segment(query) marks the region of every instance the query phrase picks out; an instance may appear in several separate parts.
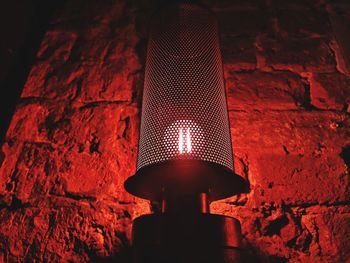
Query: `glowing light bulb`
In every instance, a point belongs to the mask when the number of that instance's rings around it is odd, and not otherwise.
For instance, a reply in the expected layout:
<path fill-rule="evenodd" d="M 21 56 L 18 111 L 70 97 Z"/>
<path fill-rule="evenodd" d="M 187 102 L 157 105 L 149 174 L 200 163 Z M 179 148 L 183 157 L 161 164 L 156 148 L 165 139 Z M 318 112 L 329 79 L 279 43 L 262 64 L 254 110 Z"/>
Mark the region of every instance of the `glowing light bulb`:
<path fill-rule="evenodd" d="M 186 132 L 186 139 L 184 142 L 184 136 L 183 129 L 181 126 L 179 129 L 178 146 L 178 150 L 180 154 L 187 153 L 191 153 L 192 146 L 191 139 L 191 134 L 190 129 L 191 128 L 187 127 Z"/>
<path fill-rule="evenodd" d="M 204 143 L 203 133 L 202 130 L 197 124 L 190 120 L 178 120 L 173 123 L 166 129 L 164 137 L 164 142 L 166 149 L 171 156 L 176 156 L 176 155 L 185 157 L 186 156 L 196 156 L 202 148 L 202 146 Z"/>
<path fill-rule="evenodd" d="M 178 148 L 180 154 L 184 153 L 183 152 L 183 132 L 181 127 L 179 130 Z"/>
<path fill-rule="evenodd" d="M 192 148 L 191 144 L 190 129 L 191 128 L 187 128 L 186 139 L 186 143 L 187 145 L 186 150 L 187 148 L 187 153 L 190 153 Z"/>

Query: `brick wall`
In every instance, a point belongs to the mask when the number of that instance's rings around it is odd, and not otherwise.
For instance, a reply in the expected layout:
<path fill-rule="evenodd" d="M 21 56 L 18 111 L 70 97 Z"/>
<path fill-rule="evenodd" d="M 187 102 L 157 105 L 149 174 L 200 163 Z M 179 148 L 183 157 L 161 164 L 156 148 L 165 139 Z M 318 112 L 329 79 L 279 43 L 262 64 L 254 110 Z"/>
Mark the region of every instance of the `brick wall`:
<path fill-rule="evenodd" d="M 124 180 L 135 171 L 136 156 L 147 32 L 147 23 L 156 5 L 153 1 L 72 0 L 56 13 L 42 42 L 35 62 L 28 77 L 0 153 L 0 262 L 35 261 L 63 262 L 68 261 L 81 262 L 112 259 L 127 262 L 132 219 L 151 210 L 149 204 L 126 193 L 123 187 Z M 241 221 L 245 245 L 251 257 L 264 262 L 344 262 L 350 259 L 350 244 L 349 133 L 349 111 L 350 79 L 347 27 L 350 23 L 350 1 L 305 0 L 289 1 L 271 0 L 202 1 L 212 8 L 220 21 L 222 48 L 236 171 L 250 181 L 251 193 L 212 203 L 212 212 L 234 216 Z"/>

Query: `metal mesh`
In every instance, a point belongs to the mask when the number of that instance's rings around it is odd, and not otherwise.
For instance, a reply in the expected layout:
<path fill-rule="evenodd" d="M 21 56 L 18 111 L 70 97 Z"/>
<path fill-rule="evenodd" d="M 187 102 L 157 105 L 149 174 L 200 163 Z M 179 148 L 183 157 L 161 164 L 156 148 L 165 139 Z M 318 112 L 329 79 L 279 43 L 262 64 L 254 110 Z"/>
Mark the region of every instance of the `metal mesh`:
<path fill-rule="evenodd" d="M 218 26 L 215 17 L 207 10 L 196 5 L 182 4 L 165 8 L 154 17 L 149 38 L 147 54 L 143 99 L 137 170 L 152 164 L 175 159 L 191 159 L 207 161 L 222 165 L 233 170 L 232 152 L 223 76 L 221 55 L 219 45 Z"/>

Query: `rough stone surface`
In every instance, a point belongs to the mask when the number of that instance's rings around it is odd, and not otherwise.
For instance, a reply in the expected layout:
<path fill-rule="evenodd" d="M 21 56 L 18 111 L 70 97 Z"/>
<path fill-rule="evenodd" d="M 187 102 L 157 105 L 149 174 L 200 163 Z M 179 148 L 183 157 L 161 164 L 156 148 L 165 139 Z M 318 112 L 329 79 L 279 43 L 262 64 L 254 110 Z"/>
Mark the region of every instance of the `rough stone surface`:
<path fill-rule="evenodd" d="M 154 1 L 122 1 L 68 0 L 55 15 L 37 53 L 37 58 L 31 69 L 0 152 L 0 262 L 130 262 L 131 223 L 134 217 L 151 212 L 149 203 L 128 194 L 123 187 L 124 182 L 135 170 L 148 20 L 156 7 Z M 269 0 L 203 0 L 217 15 L 221 30 L 221 42 L 234 156 L 235 171 L 249 181 L 250 192 L 210 204 L 212 212 L 237 217 L 241 222 L 248 262 L 350 262 L 350 191 L 349 172 L 350 158 L 349 77 L 342 46 L 346 45 L 338 35 L 350 25 L 338 29 L 330 18 L 331 7 L 327 0 L 301 0 L 291 1 Z M 350 21 L 349 3 L 345 1 L 331 1 L 345 21 Z"/>
<path fill-rule="evenodd" d="M 335 69 L 335 64 L 334 55 L 330 47 L 330 43 L 328 40 L 318 38 L 312 39 L 290 39 L 292 38 L 283 39 L 263 38 L 262 40 L 257 42 L 257 44 L 266 64 L 261 65 L 262 68 L 268 67 L 274 70 L 285 70 L 299 73 L 312 72 L 333 72 Z"/>
<path fill-rule="evenodd" d="M 240 71 L 241 70 L 252 70 L 256 69 L 256 59 L 254 41 L 255 39 L 252 37 L 244 38 L 232 36 L 225 36 L 223 35 L 221 39 L 222 53 L 226 55 L 223 58 L 223 62 L 228 70 Z"/>
<path fill-rule="evenodd" d="M 350 78 L 347 76 L 340 73 L 334 74 L 316 74 L 312 75 L 310 82 L 310 89 L 311 103 L 316 107 L 322 109 L 345 110 L 349 111 L 350 95 Z"/>
<path fill-rule="evenodd" d="M 276 16 L 278 23 L 276 26 L 278 30 L 282 37 L 287 38 L 315 38 L 329 36 L 331 33 L 330 26 L 330 22 L 326 12 L 322 9 L 318 9 L 317 12 L 311 12 L 308 10 L 296 10 L 287 9 L 283 10 L 279 10 Z M 320 23 L 321 20 L 324 23 Z"/>
<path fill-rule="evenodd" d="M 350 197 L 348 171 L 341 154 L 343 145 L 350 145 L 349 132 L 349 119 L 346 114 L 321 112 L 317 113 L 305 112 L 272 112 L 266 113 L 248 112 L 231 112 L 230 117 L 232 128 L 233 149 L 237 157 L 241 158 L 249 170 L 246 171 L 251 184 L 250 201 L 256 205 L 261 205 L 265 203 L 282 202 L 289 205 L 296 205 L 325 203 L 346 202 Z"/>
<path fill-rule="evenodd" d="M 275 109 L 275 110 L 296 109 L 304 103 L 305 99 L 305 92 L 304 85 L 299 75 L 284 72 L 280 73 L 253 72 L 255 73 L 247 72 L 240 73 L 234 72 L 229 72 L 226 77 L 226 86 L 228 90 L 228 100 L 229 110 L 234 109 Z"/>

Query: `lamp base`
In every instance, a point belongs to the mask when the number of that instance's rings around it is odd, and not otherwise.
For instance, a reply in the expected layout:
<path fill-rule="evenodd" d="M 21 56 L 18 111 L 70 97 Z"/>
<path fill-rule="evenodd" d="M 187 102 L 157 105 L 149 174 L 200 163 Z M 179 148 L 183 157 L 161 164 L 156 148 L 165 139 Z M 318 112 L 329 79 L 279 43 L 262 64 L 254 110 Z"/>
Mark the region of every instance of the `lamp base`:
<path fill-rule="evenodd" d="M 164 192 L 174 189 L 179 193 L 188 191 L 192 193 L 209 193 L 209 201 L 211 202 L 249 191 L 249 186 L 246 180 L 229 169 L 219 164 L 207 161 L 190 159 L 192 160 L 171 160 L 149 165 L 139 169 L 136 174 L 128 178 L 124 184 L 126 190 L 130 193 L 138 197 L 150 200 L 157 201 L 163 198 Z"/>
<path fill-rule="evenodd" d="M 157 263 L 163 262 L 170 263 L 197 263 L 231 263 L 242 262 L 243 254 L 241 243 L 242 240 L 240 224 L 237 219 L 230 217 L 212 214 L 196 213 L 165 213 L 161 214 L 155 214 L 145 215 L 135 219 L 133 225 L 133 263 L 144 263 L 148 262 Z"/>

